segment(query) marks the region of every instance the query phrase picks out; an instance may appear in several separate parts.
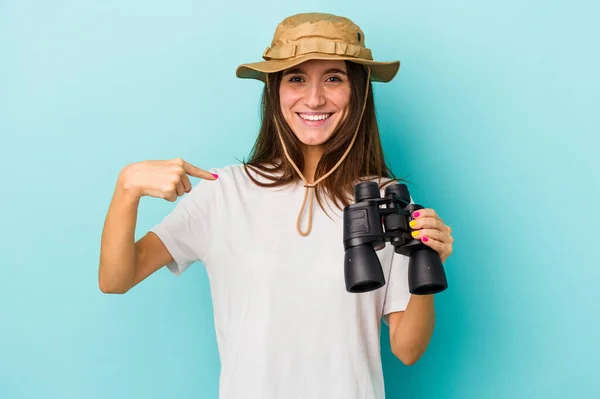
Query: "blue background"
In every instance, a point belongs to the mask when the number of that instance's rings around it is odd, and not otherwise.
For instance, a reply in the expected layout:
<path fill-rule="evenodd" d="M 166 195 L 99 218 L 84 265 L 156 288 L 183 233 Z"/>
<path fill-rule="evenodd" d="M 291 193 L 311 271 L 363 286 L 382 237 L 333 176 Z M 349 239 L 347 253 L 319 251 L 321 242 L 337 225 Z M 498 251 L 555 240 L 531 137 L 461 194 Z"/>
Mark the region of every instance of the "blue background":
<path fill-rule="evenodd" d="M 401 72 L 391 84 L 376 84 L 376 98 L 384 145 L 395 173 L 411 180 L 411 192 L 418 202 L 435 209 L 454 230 L 454 253 L 446 263 L 450 289 L 436 297 L 438 323 L 430 347 L 419 363 L 408 368 L 390 354 L 387 327 L 382 332 L 385 376 L 389 398 L 558 398 L 600 396 L 598 362 L 600 335 L 598 273 L 600 168 L 598 151 L 599 99 L 598 3 L 590 1 L 377 1 L 229 2 L 169 1 L 0 1 L 0 226 L 0 398 L 217 398 L 219 367 L 208 282 L 200 263 L 177 279 L 164 268 L 124 296 L 102 294 L 96 282 L 101 232 L 117 175 L 126 164 L 142 160 L 181 157 L 203 168 L 220 167 L 246 157 L 257 133 L 260 82 L 235 79 L 237 64 L 259 60 L 280 20 L 296 12 L 319 11 L 343 14 L 361 25 L 377 60 L 401 59 Z M 170 202 L 146 198 L 141 203 L 137 233 L 138 238 L 174 207 Z"/>

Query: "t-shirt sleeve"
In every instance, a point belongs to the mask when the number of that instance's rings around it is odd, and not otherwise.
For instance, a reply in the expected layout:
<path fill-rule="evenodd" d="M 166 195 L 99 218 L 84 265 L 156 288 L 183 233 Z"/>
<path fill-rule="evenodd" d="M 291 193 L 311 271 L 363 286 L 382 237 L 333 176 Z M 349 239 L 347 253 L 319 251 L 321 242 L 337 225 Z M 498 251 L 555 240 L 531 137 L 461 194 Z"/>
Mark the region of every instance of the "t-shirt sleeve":
<path fill-rule="evenodd" d="M 171 254 L 173 261 L 166 265 L 171 272 L 178 276 L 186 270 L 189 266 L 197 261 L 203 261 L 208 257 L 210 246 L 211 236 L 210 232 L 213 224 L 212 209 L 215 203 L 216 181 L 200 180 L 189 193 L 184 195 L 177 203 L 174 209 L 157 224 L 149 230 L 158 236 Z"/>
<path fill-rule="evenodd" d="M 392 256 L 391 265 L 388 280 L 386 283 L 386 290 L 383 309 L 383 319 L 386 324 L 388 324 L 388 315 L 393 312 L 405 310 L 411 297 L 409 290 L 408 279 L 408 271 L 409 257 L 405 255 L 399 254 L 394 252 Z"/>

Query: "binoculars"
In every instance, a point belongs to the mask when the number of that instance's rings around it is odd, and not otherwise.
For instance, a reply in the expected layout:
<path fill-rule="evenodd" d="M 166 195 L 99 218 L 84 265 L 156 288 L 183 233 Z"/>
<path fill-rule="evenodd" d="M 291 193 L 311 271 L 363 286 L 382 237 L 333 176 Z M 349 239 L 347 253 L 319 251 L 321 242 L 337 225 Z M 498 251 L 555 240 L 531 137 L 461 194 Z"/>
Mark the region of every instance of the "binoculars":
<path fill-rule="evenodd" d="M 394 246 L 395 253 L 410 256 L 408 274 L 409 288 L 410 294 L 421 295 L 435 294 L 447 289 L 446 275 L 438 253 L 418 240 L 413 238 L 411 234 L 412 230 L 409 226 L 413 212 L 424 207 L 417 204 L 412 204 L 407 186 L 400 183 L 387 185 L 382 198 L 377 182 L 369 181 L 360 183 L 355 186 L 355 203 L 345 207 L 343 213 L 343 243 L 345 251 L 344 268 L 346 290 L 351 293 L 361 293 L 375 290 L 385 285 L 385 278 L 376 251 L 383 249 L 388 241 Z"/>

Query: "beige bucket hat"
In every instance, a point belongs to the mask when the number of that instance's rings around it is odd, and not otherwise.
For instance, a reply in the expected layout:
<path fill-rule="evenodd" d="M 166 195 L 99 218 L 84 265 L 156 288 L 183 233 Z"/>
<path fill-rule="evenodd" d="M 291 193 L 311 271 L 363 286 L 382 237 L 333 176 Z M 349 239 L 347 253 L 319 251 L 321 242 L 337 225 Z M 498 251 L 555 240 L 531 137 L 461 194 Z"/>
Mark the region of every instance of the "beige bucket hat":
<path fill-rule="evenodd" d="M 270 47 L 267 47 L 263 54 L 264 61 L 244 64 L 237 67 L 236 76 L 240 78 L 258 79 L 264 82 L 267 73 L 278 72 L 297 65 L 309 60 L 345 60 L 368 66 L 371 71 L 371 81 L 388 82 L 392 80 L 399 70 L 400 61 L 381 62 L 373 60 L 372 51 L 365 47 L 365 36 L 363 30 L 348 18 L 324 13 L 303 13 L 287 17 L 277 26 Z"/>

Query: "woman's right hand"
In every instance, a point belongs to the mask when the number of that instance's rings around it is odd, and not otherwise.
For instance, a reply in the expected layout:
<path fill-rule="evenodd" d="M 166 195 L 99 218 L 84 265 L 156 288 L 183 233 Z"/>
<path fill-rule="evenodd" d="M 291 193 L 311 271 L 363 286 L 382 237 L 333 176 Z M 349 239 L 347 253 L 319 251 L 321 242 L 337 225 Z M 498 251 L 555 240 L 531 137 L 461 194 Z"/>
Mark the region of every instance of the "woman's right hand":
<path fill-rule="evenodd" d="M 121 189 L 139 198 L 143 196 L 148 196 L 165 199 L 173 203 L 180 196 L 190 191 L 192 187 L 188 175 L 191 176 L 209 180 L 215 180 L 218 176 L 207 171 L 192 165 L 180 158 L 176 158 L 171 160 L 155 160 L 138 162 L 126 166 L 119 175 L 118 184 Z"/>

